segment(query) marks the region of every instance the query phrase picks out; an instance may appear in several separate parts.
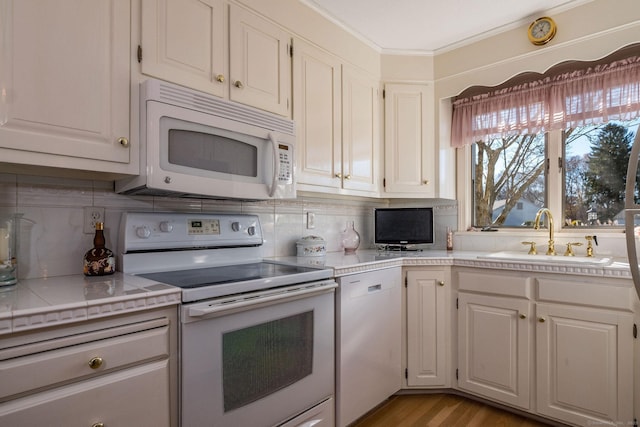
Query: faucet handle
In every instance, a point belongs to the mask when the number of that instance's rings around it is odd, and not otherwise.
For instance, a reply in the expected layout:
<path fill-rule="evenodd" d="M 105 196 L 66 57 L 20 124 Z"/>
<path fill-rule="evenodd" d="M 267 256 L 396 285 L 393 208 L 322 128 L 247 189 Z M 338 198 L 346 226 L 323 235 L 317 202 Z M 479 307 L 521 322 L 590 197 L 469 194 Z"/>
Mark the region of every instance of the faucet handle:
<path fill-rule="evenodd" d="M 575 256 L 572 246 L 582 246 L 582 243 L 578 242 L 569 242 L 571 243 L 567 243 L 567 248 L 564 254 L 564 256 Z"/>
<path fill-rule="evenodd" d="M 597 236 L 593 235 L 594 236 L 589 235 L 584 237 L 587 241 L 586 256 L 589 257 L 593 257 L 594 253 L 592 244 L 592 240 L 597 245 L 598 245 L 597 238 Z"/>
<path fill-rule="evenodd" d="M 530 247 L 528 253 L 530 255 L 537 255 L 536 242 L 532 241 L 522 241 L 524 242 L 520 242 L 524 245 L 530 245 Z"/>

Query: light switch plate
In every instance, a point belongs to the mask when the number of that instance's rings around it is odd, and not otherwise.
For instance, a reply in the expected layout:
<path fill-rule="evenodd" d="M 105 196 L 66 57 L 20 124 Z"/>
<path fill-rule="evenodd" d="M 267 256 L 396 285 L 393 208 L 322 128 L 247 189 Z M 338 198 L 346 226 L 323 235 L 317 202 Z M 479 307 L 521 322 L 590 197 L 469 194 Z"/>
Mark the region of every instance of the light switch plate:
<path fill-rule="evenodd" d="M 307 229 L 314 229 L 315 227 L 315 213 L 311 212 L 307 212 L 307 226 L 306 224 Z"/>

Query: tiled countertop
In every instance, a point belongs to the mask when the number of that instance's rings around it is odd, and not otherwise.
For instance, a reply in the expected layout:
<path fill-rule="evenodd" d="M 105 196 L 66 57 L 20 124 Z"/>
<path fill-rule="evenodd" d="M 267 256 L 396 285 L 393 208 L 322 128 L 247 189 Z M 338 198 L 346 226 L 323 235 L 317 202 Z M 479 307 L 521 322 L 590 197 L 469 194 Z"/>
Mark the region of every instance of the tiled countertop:
<path fill-rule="evenodd" d="M 181 298 L 181 289 L 146 279 L 117 272 L 112 276 L 88 277 L 81 275 L 60 276 L 48 278 L 21 280 L 16 286 L 9 288 L 0 288 L 0 335 L 120 314 L 164 306 L 180 304 Z M 428 250 L 417 252 L 382 252 L 374 250 L 360 250 L 349 256 L 341 252 L 332 252 L 320 257 L 278 257 L 274 260 L 295 264 L 333 268 L 335 276 L 340 276 L 396 266 L 457 266 L 551 273 L 596 276 L 614 278 L 631 279 L 628 263 L 615 261 L 607 266 L 581 265 L 561 262 L 537 263 L 533 260 L 507 260 L 482 258 L 487 253 L 466 251 L 448 251 Z"/>
<path fill-rule="evenodd" d="M 276 257 L 278 261 L 294 263 L 302 265 L 320 266 L 333 268 L 335 275 L 339 276 L 395 266 L 458 266 L 552 273 L 569 274 L 632 279 L 628 263 L 616 260 L 610 264 L 602 266 L 565 262 L 563 256 L 558 256 L 558 261 L 553 263 L 537 262 L 535 258 L 520 260 L 486 259 L 487 252 L 430 250 L 411 252 L 384 252 L 373 250 L 358 250 L 355 254 L 347 255 L 341 252 L 330 252 L 320 257 Z"/>
<path fill-rule="evenodd" d="M 49 278 L 20 280 L 17 285 L 7 288 L 0 288 L 0 335 L 85 320 L 98 318 L 164 306 L 180 304 L 180 288 L 154 282 L 143 278 L 117 272 L 113 275 L 97 277 L 86 277 L 82 275 L 59 276 Z"/>

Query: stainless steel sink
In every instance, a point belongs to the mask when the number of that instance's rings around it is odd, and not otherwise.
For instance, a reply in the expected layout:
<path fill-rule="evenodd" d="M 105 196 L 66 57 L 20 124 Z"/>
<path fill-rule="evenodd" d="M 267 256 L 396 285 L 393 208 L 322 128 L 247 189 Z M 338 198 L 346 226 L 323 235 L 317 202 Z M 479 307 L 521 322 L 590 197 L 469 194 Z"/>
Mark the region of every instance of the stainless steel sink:
<path fill-rule="evenodd" d="M 603 257 L 569 256 L 555 255 L 546 255 L 542 254 L 532 255 L 526 253 L 514 251 L 501 251 L 483 255 L 478 255 L 478 259 L 510 260 L 519 262 L 523 262 L 547 264 L 560 264 L 594 266 L 605 266 L 609 265 L 613 262 L 613 258 Z"/>

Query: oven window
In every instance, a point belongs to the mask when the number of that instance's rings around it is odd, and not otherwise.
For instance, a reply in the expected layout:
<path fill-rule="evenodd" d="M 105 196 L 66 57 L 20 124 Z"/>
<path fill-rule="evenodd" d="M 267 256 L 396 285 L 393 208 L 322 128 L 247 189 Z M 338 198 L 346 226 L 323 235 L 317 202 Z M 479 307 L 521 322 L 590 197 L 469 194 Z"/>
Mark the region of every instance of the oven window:
<path fill-rule="evenodd" d="M 226 412 L 256 401 L 296 382 L 312 373 L 313 353 L 313 311 L 306 312 L 229 332 L 223 334 L 223 381 L 224 411 Z"/>
<path fill-rule="evenodd" d="M 203 170 L 250 177 L 257 177 L 258 157 L 257 147 L 241 141 L 215 134 L 177 129 L 170 129 L 168 139 L 168 161 L 172 164 Z"/>

